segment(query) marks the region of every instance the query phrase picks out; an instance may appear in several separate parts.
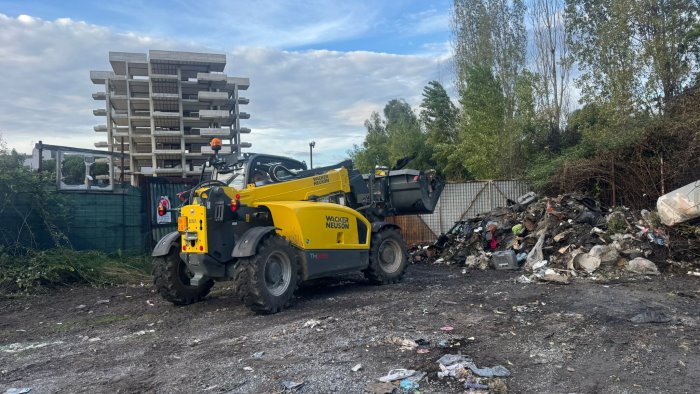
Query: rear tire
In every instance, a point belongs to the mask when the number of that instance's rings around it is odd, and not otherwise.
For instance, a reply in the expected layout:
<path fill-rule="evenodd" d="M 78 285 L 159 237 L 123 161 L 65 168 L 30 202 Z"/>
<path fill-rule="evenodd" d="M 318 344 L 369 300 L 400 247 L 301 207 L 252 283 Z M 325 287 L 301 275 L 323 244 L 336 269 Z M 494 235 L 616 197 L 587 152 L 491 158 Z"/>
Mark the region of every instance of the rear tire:
<path fill-rule="evenodd" d="M 296 251 L 287 240 L 277 235 L 272 235 L 261 241 L 257 248 L 256 254 L 252 256 L 238 259 L 234 273 L 234 281 L 238 297 L 248 308 L 260 313 L 270 314 L 279 312 L 291 304 L 300 281 L 300 270 Z"/>
<path fill-rule="evenodd" d="M 364 271 L 365 277 L 375 284 L 385 284 L 396 283 L 400 281 L 405 273 L 408 265 L 407 250 L 404 239 L 398 230 L 394 228 L 386 228 L 376 233 L 372 233 L 370 245 L 369 267 Z"/>
<path fill-rule="evenodd" d="M 155 257 L 152 262 L 153 266 L 154 284 L 159 294 L 165 299 L 176 305 L 188 305 L 202 300 L 210 291 L 214 283 L 211 279 L 204 282 L 197 286 L 190 285 L 190 279 L 192 275 L 184 261 L 180 257 L 177 249 L 171 248 L 170 252 L 165 256 Z"/>

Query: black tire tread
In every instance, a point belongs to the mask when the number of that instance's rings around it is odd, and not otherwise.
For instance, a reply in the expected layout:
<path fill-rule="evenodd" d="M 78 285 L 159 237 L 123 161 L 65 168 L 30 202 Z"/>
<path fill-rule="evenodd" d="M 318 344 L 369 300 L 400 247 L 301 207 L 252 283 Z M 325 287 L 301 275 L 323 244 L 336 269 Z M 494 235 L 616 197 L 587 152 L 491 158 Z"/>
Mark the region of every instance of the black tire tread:
<path fill-rule="evenodd" d="M 407 250 L 404 239 L 398 230 L 394 228 L 386 228 L 371 235 L 369 255 L 370 263 L 367 269 L 363 271 L 366 278 L 373 284 L 391 284 L 400 282 L 405 274 L 408 266 L 407 257 Z M 398 273 L 394 275 L 388 275 L 382 269 L 378 259 L 379 246 L 381 245 L 381 241 L 390 237 L 397 239 L 401 247 L 404 259 L 403 265 Z"/>
<path fill-rule="evenodd" d="M 266 314 L 272 314 L 277 313 L 291 305 L 301 282 L 302 273 L 296 252 L 292 250 L 290 254 L 292 269 L 296 269 L 295 275 L 296 275 L 290 297 L 282 304 L 274 303 L 269 300 L 263 293 L 265 285 L 258 280 L 258 269 L 261 268 L 263 262 L 259 261 L 261 252 L 269 248 L 279 246 L 292 248 L 287 240 L 277 235 L 273 235 L 267 237 L 260 242 L 257 247 L 256 254 L 252 256 L 239 259 L 234 270 L 234 286 L 237 298 L 243 302 L 248 308 L 256 312 Z"/>
<path fill-rule="evenodd" d="M 168 255 L 156 257 L 152 261 L 153 269 L 154 284 L 159 294 L 165 299 L 176 305 L 182 306 L 198 302 L 205 298 L 215 283 L 211 279 L 196 287 L 183 284 L 180 279 L 178 274 L 177 267 L 180 263 L 180 258 L 177 250 L 173 248 Z"/>

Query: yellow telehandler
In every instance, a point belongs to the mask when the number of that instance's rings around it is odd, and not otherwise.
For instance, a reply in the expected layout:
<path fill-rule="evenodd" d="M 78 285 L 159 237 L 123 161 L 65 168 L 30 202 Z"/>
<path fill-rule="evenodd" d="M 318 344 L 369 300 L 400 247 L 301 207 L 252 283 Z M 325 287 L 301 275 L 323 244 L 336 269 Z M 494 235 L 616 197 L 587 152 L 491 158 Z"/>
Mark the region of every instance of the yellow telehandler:
<path fill-rule="evenodd" d="M 298 286 L 302 281 L 360 270 L 370 281 L 380 284 L 394 283 L 401 279 L 408 267 L 406 245 L 397 225 L 383 221 L 387 216 L 432 213 L 444 185 L 433 173 L 407 169 L 389 170 L 364 175 L 353 169 L 351 161 L 314 169 L 307 169 L 305 163 L 284 157 L 260 154 L 219 156 L 220 142 L 216 139 L 211 142 L 214 154 L 209 161 L 212 171 L 212 179 L 202 181 L 190 190 L 181 194 L 182 206 L 176 209 L 178 230 L 163 237 L 153 250 L 154 281 L 159 294 L 176 305 L 185 305 L 202 300 L 209 292 L 215 281 L 233 280 L 236 294 L 249 308 L 262 313 L 276 313 L 289 305 Z M 166 207 L 158 206 L 158 215 L 165 215 Z"/>

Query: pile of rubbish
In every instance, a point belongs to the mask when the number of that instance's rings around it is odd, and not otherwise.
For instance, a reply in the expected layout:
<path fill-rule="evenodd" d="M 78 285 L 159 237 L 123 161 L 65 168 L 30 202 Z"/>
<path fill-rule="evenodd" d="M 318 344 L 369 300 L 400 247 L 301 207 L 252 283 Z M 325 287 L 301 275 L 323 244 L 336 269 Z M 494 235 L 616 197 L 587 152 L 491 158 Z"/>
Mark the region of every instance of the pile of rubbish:
<path fill-rule="evenodd" d="M 511 202 L 509 206 L 495 209 L 476 218 L 458 221 L 446 234 L 441 234 L 435 243 L 424 245 L 415 245 L 409 251 L 412 261 L 463 265 L 465 273 L 473 269 L 522 269 L 527 272 L 517 280 L 524 283 L 539 280 L 566 284 L 574 276 L 592 276 L 623 272 L 631 274 L 654 275 L 659 273 L 657 264 L 670 264 L 695 271 L 700 263 L 700 202 L 696 205 L 697 215 L 689 214 L 687 208 L 682 219 L 692 221 L 679 224 L 679 215 L 669 215 L 677 206 L 669 206 L 670 194 L 661 197 L 659 213 L 646 210 L 635 211 L 622 207 L 612 209 L 585 195 L 568 194 L 552 198 L 540 198 L 531 192 Z M 683 200 L 685 205 L 693 207 L 692 201 L 677 199 L 672 201 Z M 695 189 L 700 194 L 700 181 Z"/>
<path fill-rule="evenodd" d="M 460 382 L 466 390 L 475 391 L 482 390 L 496 392 L 507 392 L 507 385 L 504 379 L 510 377 L 511 373 L 507 368 L 501 365 L 490 367 L 478 367 L 474 360 L 464 355 L 458 354 L 445 354 L 437 361 L 439 369 L 437 379 L 454 379 Z M 380 383 L 373 383 L 367 386 L 365 391 L 374 394 L 381 394 L 394 393 L 397 388 L 402 392 L 418 392 L 421 380 L 427 376 L 426 372 L 400 368 L 391 370 L 384 376 L 378 378 Z"/>

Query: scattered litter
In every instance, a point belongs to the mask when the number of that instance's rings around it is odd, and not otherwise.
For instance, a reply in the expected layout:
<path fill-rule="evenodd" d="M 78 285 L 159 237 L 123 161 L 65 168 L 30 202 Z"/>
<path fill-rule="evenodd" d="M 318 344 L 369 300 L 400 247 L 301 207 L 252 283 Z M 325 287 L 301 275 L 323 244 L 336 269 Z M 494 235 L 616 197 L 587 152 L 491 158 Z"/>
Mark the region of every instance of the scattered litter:
<path fill-rule="evenodd" d="M 576 255 L 573 260 L 575 268 L 588 272 L 589 274 L 592 273 L 600 267 L 601 263 L 601 259 L 593 255 L 581 253 Z"/>
<path fill-rule="evenodd" d="M 587 254 L 589 255 L 598 258 L 600 262 L 604 264 L 613 263 L 617 261 L 619 257 L 619 253 L 618 251 L 619 245 L 612 244 L 614 245 L 594 245 Z"/>
<path fill-rule="evenodd" d="M 392 336 L 394 337 L 390 337 L 386 338 L 385 342 L 389 344 L 400 346 L 401 351 L 402 350 L 410 350 L 414 349 L 418 347 L 418 344 L 414 341 L 409 339 L 398 337 Z"/>
<path fill-rule="evenodd" d="M 262 358 L 265 353 L 264 351 L 260 351 L 253 354 L 254 359 L 255 358 Z"/>
<path fill-rule="evenodd" d="M 397 380 L 401 380 L 407 377 L 414 375 L 417 371 L 413 370 L 403 369 L 394 369 L 390 370 L 388 374 L 379 378 L 379 382 L 391 382 Z"/>
<path fill-rule="evenodd" d="M 671 318 L 661 311 L 648 310 L 631 317 L 630 321 L 637 324 L 650 323 L 666 323 L 671 322 Z"/>
<path fill-rule="evenodd" d="M 110 300 L 108 299 L 102 299 L 104 300 L 100 300 L 96 301 L 96 304 L 105 304 L 110 302 Z"/>
<path fill-rule="evenodd" d="M 285 390 L 289 390 L 293 391 L 299 389 L 306 383 L 302 381 L 301 382 L 289 381 L 283 381 L 280 383 L 284 386 Z"/>
<path fill-rule="evenodd" d="M 404 390 L 416 390 L 420 387 L 418 383 L 408 379 L 405 379 L 400 382 L 400 387 Z"/>
<path fill-rule="evenodd" d="M 444 326 L 440 328 L 441 331 L 450 332 L 448 331 L 453 331 L 454 329 L 454 327 L 450 326 Z"/>
<path fill-rule="evenodd" d="M 510 371 L 505 367 L 501 365 L 497 365 L 493 367 L 486 368 L 478 368 L 475 362 L 470 358 L 464 355 L 458 354 L 448 354 L 441 357 L 438 361 L 440 370 L 437 374 L 438 378 L 443 378 L 450 377 L 462 381 L 466 381 L 464 388 L 475 389 L 487 389 L 490 387 L 480 380 L 485 379 L 507 377 L 511 375 Z M 476 375 L 480 378 L 475 378 Z"/>
<path fill-rule="evenodd" d="M 428 352 L 431 350 L 424 348 L 422 348 L 417 350 L 417 353 L 422 354 L 430 353 Z"/>
<path fill-rule="evenodd" d="M 659 217 L 666 226 L 671 226 L 700 216 L 700 179 L 673 191 L 660 197 L 657 201 L 657 208 Z"/>
<path fill-rule="evenodd" d="M 532 280 L 528 277 L 524 275 L 522 275 L 517 278 L 516 277 L 516 282 L 522 284 L 527 284 L 532 283 Z"/>
<path fill-rule="evenodd" d="M 82 309 L 87 307 L 86 305 L 82 304 L 80 305 L 79 305 L 75 308 L 78 309 Z"/>
<path fill-rule="evenodd" d="M 474 362 L 468 362 L 464 364 L 474 373 L 479 376 L 491 378 L 492 377 L 510 377 L 510 371 L 506 367 L 499 365 L 492 367 L 478 368 Z"/>
<path fill-rule="evenodd" d="M 147 305 L 152 307 L 153 305 L 154 307 L 154 303 L 150 300 L 146 300 Z"/>
<path fill-rule="evenodd" d="M 700 271 L 688 271 L 687 274 L 688 275 L 700 277 Z"/>
<path fill-rule="evenodd" d="M 626 266 L 626 270 L 633 273 L 644 275 L 658 275 L 659 273 L 657 266 L 651 261 L 641 257 L 638 257 L 634 259 L 627 262 Z"/>
<path fill-rule="evenodd" d="M 441 357 L 438 361 L 438 363 L 439 363 L 446 366 L 450 366 L 459 363 L 463 363 L 470 362 L 473 360 L 463 355 L 456 355 L 446 354 Z"/>
<path fill-rule="evenodd" d="M 252 367 L 246 366 L 247 367 L 243 367 L 243 370 L 247 372 L 252 372 L 254 371 Z"/>
<path fill-rule="evenodd" d="M 541 278 L 541 280 L 551 282 L 559 283 L 564 284 L 568 284 L 569 282 L 567 276 L 559 274 L 555 270 L 551 269 L 546 269 L 548 270 L 545 270 L 544 274 Z"/>
<path fill-rule="evenodd" d="M 307 321 L 303 324 L 303 328 L 314 328 L 322 324 L 320 320 L 312 319 Z"/>
<path fill-rule="evenodd" d="M 5 391 L 4 394 L 26 394 L 31 392 L 32 388 L 27 388 L 10 388 Z"/>
<path fill-rule="evenodd" d="M 354 372 L 356 372 L 360 370 L 361 368 L 362 370 L 362 365 L 363 364 L 359 363 L 354 366 L 353 366 L 351 370 Z"/>

